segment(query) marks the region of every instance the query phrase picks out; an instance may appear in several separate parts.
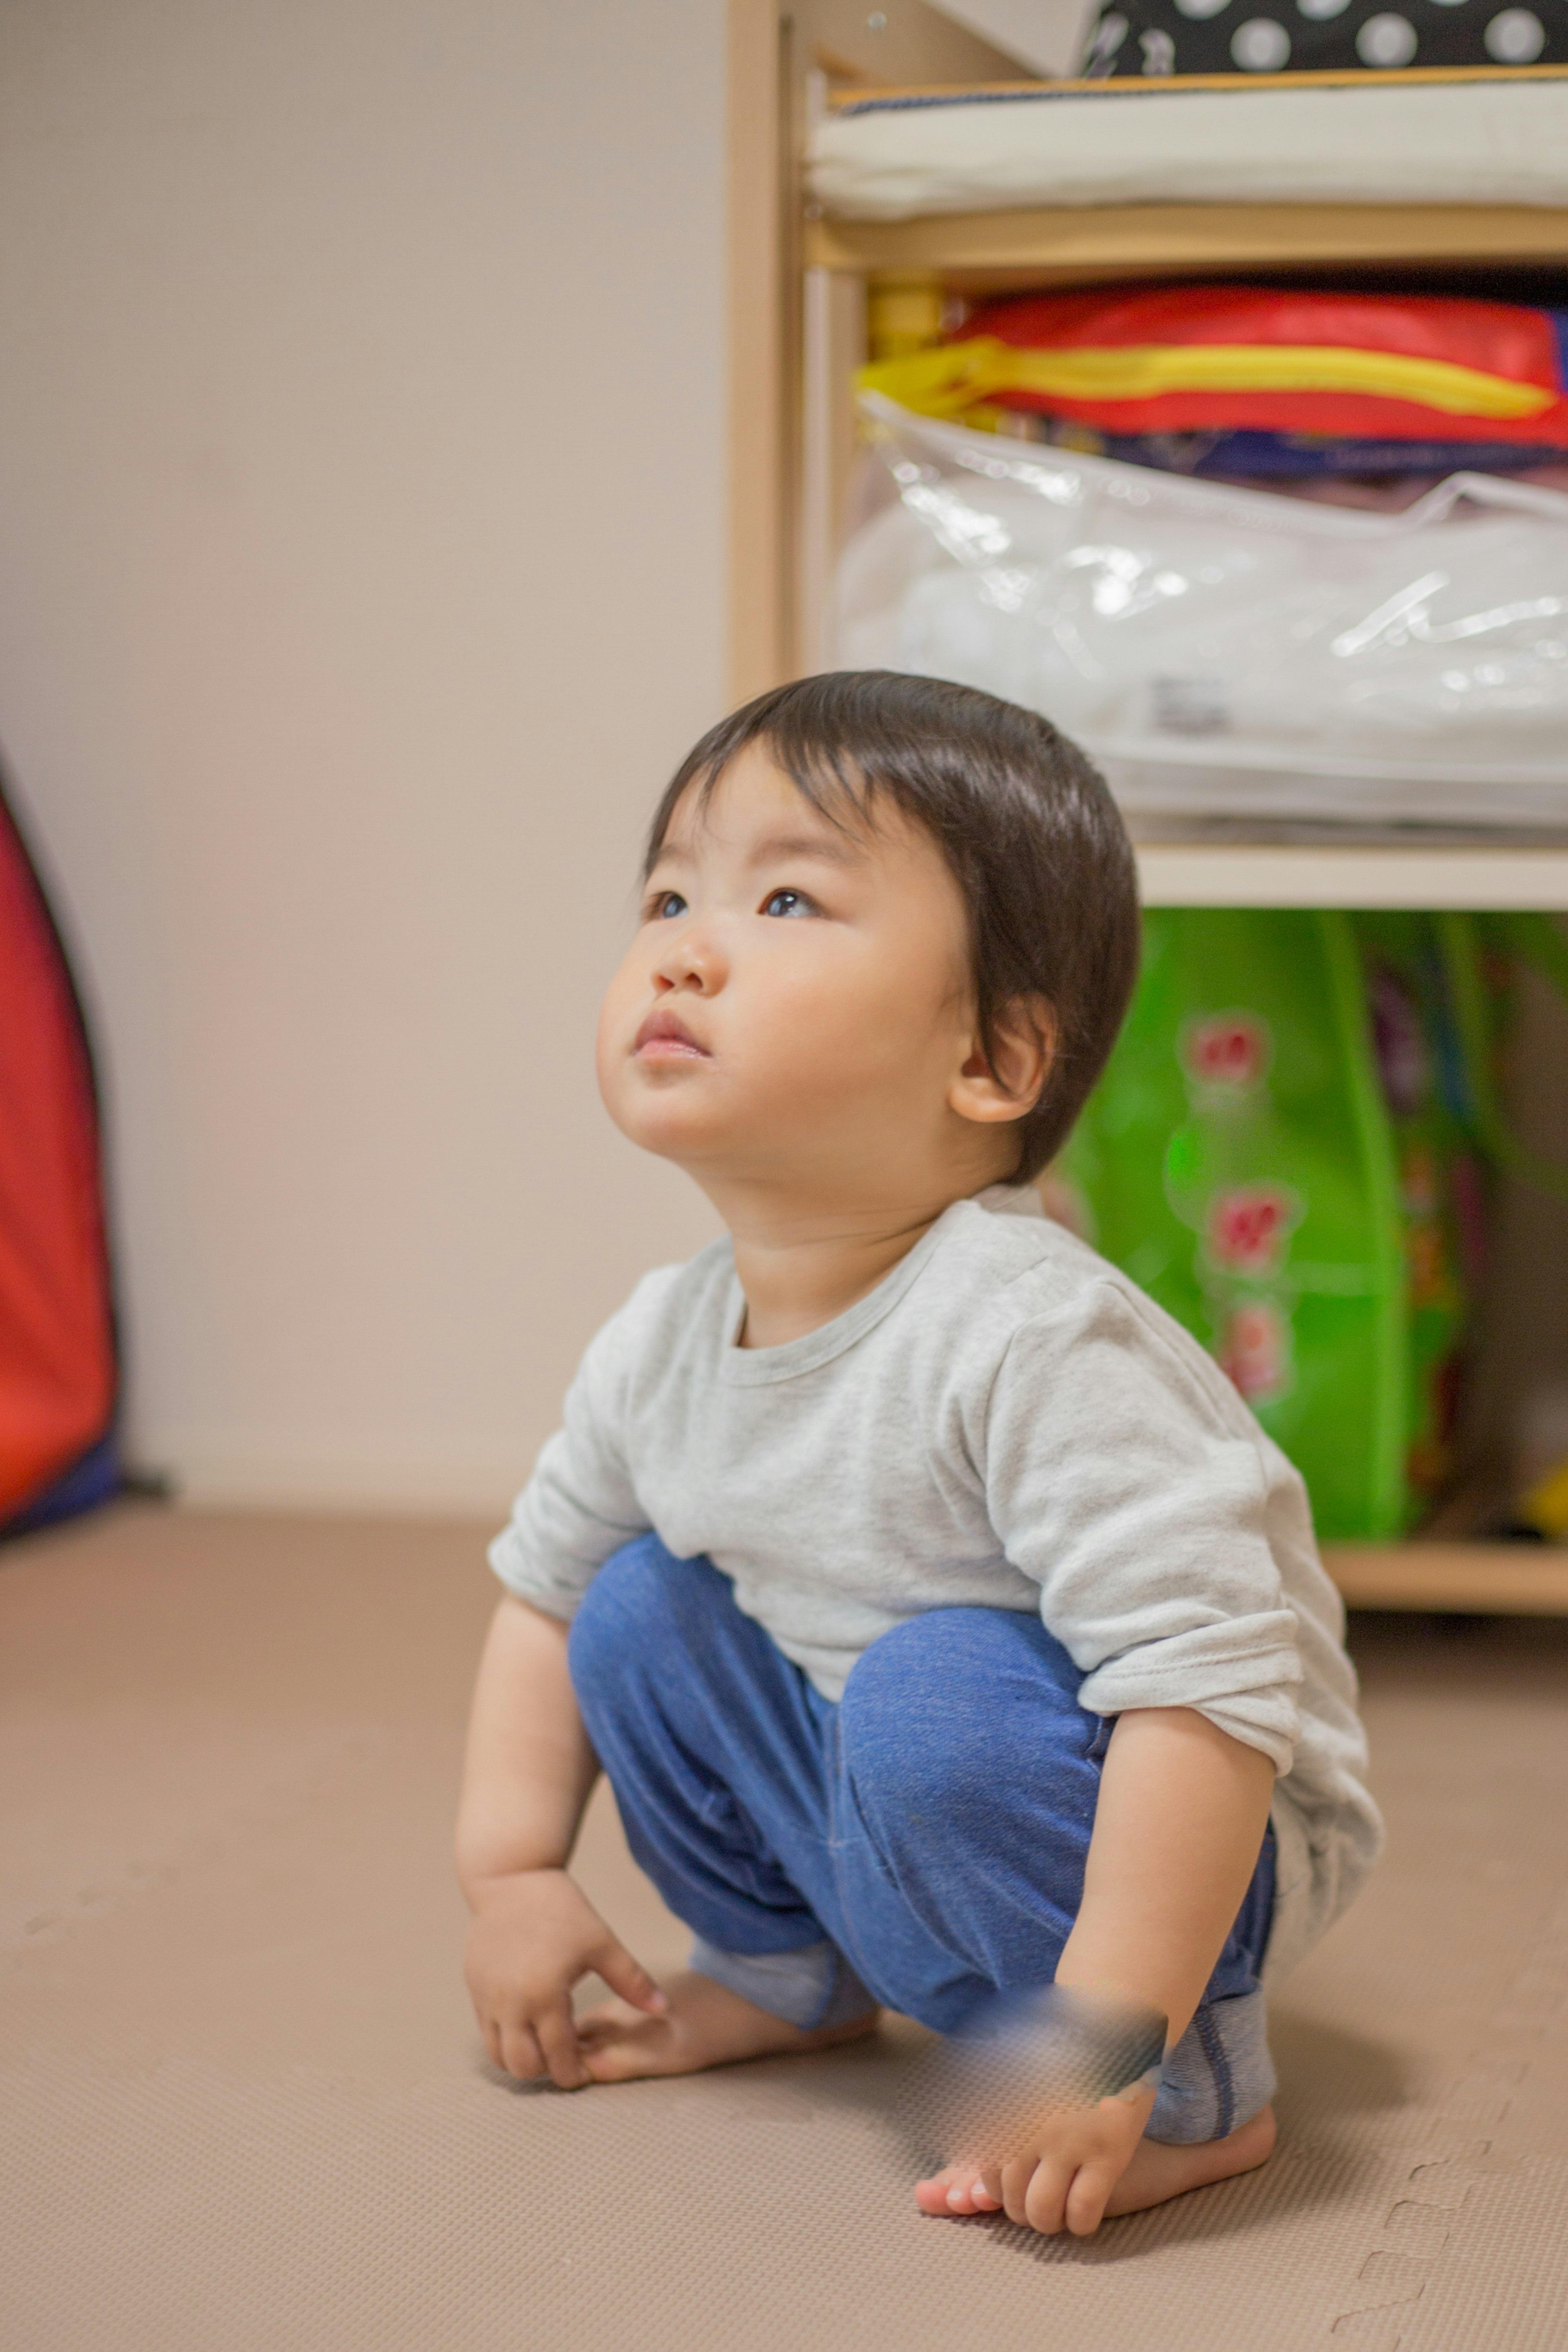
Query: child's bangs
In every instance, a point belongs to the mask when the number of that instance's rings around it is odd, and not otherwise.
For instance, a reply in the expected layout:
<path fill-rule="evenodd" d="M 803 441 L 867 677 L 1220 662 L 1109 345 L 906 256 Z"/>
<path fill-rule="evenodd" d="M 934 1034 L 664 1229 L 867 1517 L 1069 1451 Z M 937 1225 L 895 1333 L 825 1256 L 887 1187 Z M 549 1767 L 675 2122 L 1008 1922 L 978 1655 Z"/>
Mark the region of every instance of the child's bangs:
<path fill-rule="evenodd" d="M 847 835 L 874 833 L 878 824 L 877 803 L 889 793 L 889 784 L 867 774 L 835 745 L 795 728 L 757 729 L 723 746 L 700 745 L 671 780 L 650 825 L 644 871 L 645 879 L 662 853 L 677 808 L 694 789 L 693 814 L 700 822 L 704 818 L 721 782 L 740 754 L 752 744 L 763 750 L 811 808 L 837 831 Z"/>

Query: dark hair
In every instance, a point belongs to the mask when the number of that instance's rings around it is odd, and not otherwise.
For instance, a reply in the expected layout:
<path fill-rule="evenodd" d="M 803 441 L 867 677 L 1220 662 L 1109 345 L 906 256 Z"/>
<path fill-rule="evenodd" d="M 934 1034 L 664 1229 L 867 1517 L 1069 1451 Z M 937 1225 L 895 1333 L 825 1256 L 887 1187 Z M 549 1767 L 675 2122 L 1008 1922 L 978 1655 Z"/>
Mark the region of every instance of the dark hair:
<path fill-rule="evenodd" d="M 1140 926 L 1134 855 L 1106 782 L 1081 751 L 1040 715 L 962 685 L 889 671 L 831 671 L 767 691 L 710 730 L 676 772 L 651 821 L 645 871 L 655 864 L 679 800 L 694 782 L 704 803 L 737 752 L 760 741 L 806 800 L 836 822 L 844 804 L 870 818 L 882 797 L 938 842 L 967 906 L 973 979 L 982 1047 L 991 1054 L 999 1022 L 1011 1002 L 1037 994 L 1052 1008 L 1055 1048 L 1040 1097 L 1017 1123 L 1019 1159 L 1011 1183 L 1034 1178 L 1060 1148 L 1107 1059 L 1123 1018 L 1138 969 Z"/>

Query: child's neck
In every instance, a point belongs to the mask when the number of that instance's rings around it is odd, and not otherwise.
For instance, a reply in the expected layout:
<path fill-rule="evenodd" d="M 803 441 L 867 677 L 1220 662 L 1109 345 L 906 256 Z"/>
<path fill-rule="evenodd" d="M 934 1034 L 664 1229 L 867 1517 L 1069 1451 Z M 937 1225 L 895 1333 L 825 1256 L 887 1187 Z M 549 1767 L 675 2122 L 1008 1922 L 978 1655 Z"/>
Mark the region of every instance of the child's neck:
<path fill-rule="evenodd" d="M 750 1200 L 716 1199 L 732 1235 L 737 1273 L 746 1301 L 746 1315 L 739 1344 L 750 1349 L 782 1345 L 830 1323 L 877 1286 L 951 1203 L 951 1197 L 858 1207 L 784 1205 Z"/>
<path fill-rule="evenodd" d="M 749 1349 L 781 1345 L 828 1324 L 873 1289 L 929 1229 L 935 1219 L 929 1217 L 901 1231 L 874 1234 L 826 1236 L 792 1242 L 735 1243 L 736 1268 L 748 1306 L 739 1344 Z"/>

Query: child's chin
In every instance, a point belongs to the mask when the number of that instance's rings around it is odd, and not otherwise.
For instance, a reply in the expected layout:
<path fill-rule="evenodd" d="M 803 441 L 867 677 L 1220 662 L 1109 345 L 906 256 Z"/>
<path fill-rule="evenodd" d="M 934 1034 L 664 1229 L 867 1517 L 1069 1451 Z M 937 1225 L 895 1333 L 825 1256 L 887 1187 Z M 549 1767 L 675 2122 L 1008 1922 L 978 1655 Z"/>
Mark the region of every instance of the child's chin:
<path fill-rule="evenodd" d="M 716 1123 L 695 1113 L 698 1107 L 672 1101 L 646 1098 L 614 1108 L 611 1113 L 621 1130 L 633 1143 L 652 1154 L 676 1160 L 704 1160 L 722 1146 L 722 1138 L 714 1131 Z"/>

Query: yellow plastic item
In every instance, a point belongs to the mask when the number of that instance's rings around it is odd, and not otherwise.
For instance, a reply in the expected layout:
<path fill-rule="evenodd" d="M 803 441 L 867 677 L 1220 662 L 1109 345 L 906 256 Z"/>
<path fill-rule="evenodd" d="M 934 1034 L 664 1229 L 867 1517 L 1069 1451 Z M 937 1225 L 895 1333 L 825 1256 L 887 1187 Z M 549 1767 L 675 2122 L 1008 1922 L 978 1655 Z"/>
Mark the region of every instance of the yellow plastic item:
<path fill-rule="evenodd" d="M 952 418 L 1005 392 L 1026 392 L 1067 401 L 1099 402 L 1141 400 L 1180 392 L 1308 392 L 1358 394 L 1409 402 L 1448 415 L 1510 420 L 1530 418 L 1553 405 L 1556 393 L 1445 362 L 1337 346 L 1288 345 L 1160 345 L 1049 350 L 1019 348 L 985 336 L 877 362 L 858 372 L 858 383 L 920 415 Z"/>
<path fill-rule="evenodd" d="M 1553 1542 L 1568 1539 L 1568 1461 L 1563 1461 L 1530 1489 L 1523 1500 L 1522 1515 L 1526 1522 Z"/>
<path fill-rule="evenodd" d="M 886 363 L 901 360 L 942 342 L 945 295 L 940 280 L 927 273 L 875 281 L 868 289 L 867 303 L 867 335 L 869 356 L 873 363 Z"/>

